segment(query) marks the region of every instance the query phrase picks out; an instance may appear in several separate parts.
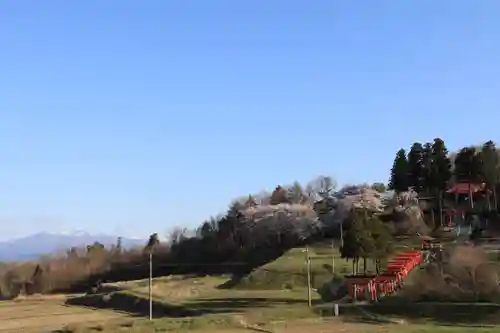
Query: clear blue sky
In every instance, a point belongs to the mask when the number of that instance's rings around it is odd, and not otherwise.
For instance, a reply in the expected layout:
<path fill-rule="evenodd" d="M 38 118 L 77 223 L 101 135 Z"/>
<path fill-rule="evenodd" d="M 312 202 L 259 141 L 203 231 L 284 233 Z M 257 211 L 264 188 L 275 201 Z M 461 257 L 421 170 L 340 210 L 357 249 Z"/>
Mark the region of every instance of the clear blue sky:
<path fill-rule="evenodd" d="M 0 4 L 0 203 L 1 239 L 43 230 L 77 229 L 134 236 L 156 231 L 163 233 L 174 225 L 196 226 L 205 218 L 223 211 L 232 198 L 296 180 L 306 181 L 319 174 L 331 174 L 341 183 L 386 181 L 396 149 L 442 136 L 450 149 L 499 137 L 500 121 L 500 2 L 495 0 L 471 1 L 420 0 L 368 1 L 315 0 L 309 1 L 256 0 L 252 1 L 216 0 L 206 1 L 3 0 Z"/>

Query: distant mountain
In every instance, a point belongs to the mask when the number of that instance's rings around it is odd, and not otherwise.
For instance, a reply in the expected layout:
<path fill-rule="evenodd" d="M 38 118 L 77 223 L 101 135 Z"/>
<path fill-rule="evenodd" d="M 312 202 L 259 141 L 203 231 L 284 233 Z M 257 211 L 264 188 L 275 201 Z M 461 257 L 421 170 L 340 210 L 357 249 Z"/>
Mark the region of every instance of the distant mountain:
<path fill-rule="evenodd" d="M 0 261 L 30 260 L 39 258 L 41 255 L 54 253 L 58 251 L 70 249 L 72 247 L 84 246 L 98 242 L 103 244 L 107 247 L 117 243 L 118 236 L 104 235 L 93 235 L 86 232 L 79 231 L 71 234 L 46 233 L 44 232 L 35 234 L 25 237 L 7 241 L 0 242 Z M 127 248 L 144 245 L 148 241 L 142 239 L 122 238 L 122 247 Z"/>

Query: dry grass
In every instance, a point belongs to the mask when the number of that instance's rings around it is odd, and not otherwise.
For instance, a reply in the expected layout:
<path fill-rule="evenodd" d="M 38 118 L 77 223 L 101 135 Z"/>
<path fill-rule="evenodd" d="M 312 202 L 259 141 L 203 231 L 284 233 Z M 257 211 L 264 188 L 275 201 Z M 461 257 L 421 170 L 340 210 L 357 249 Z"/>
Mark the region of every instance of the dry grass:
<path fill-rule="evenodd" d="M 405 294 L 414 300 L 466 301 L 498 301 L 500 294 L 500 289 L 498 285 L 499 277 L 499 271 L 498 262 L 489 261 L 488 253 L 480 248 L 465 246 L 458 246 L 447 253 L 441 265 L 429 265 L 426 270 L 419 273 L 412 282 L 405 290 Z"/>
<path fill-rule="evenodd" d="M 125 315 L 116 312 L 106 311 L 94 311 L 85 308 L 68 306 L 64 304 L 64 299 L 38 298 L 40 299 L 28 299 L 13 301 L 6 301 L 0 302 L 0 332 L 23 333 L 45 332 L 60 329 L 67 325 L 75 325 L 87 323 L 108 321 L 112 319 L 117 319 Z"/>
<path fill-rule="evenodd" d="M 304 332 L 317 333 L 415 333 L 488 333 L 498 332 L 498 328 L 462 327 L 456 327 L 429 325 L 377 325 L 362 323 L 348 323 L 337 320 L 310 319 L 304 320 L 287 318 L 287 320 L 277 321 L 258 326 L 246 327 L 242 324 L 233 327 L 224 325 L 220 326 L 224 319 L 208 321 L 194 321 L 189 318 L 175 322 L 170 321 L 158 320 L 151 322 L 141 321 L 129 322 L 125 321 L 119 324 L 114 324 L 102 325 L 85 328 L 71 328 L 64 333 L 94 333 L 98 332 L 109 333 L 138 333 L 171 332 L 236 333 L 244 333 L 257 332 L 256 327 L 262 332 L 281 333 L 300 333 Z"/>

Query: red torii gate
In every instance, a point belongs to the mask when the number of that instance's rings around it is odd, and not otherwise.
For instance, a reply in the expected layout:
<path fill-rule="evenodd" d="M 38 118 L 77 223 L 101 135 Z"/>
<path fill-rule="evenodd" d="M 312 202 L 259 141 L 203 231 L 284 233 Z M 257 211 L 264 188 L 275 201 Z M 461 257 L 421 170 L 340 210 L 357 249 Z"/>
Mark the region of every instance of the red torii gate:
<path fill-rule="evenodd" d="M 377 299 L 379 295 L 384 295 L 392 293 L 401 283 L 413 268 L 422 262 L 422 253 L 418 250 L 408 250 L 397 255 L 391 259 L 387 266 L 386 270 L 383 274 L 376 276 L 346 276 L 348 289 L 348 295 L 354 300 L 364 299 L 373 301 Z"/>

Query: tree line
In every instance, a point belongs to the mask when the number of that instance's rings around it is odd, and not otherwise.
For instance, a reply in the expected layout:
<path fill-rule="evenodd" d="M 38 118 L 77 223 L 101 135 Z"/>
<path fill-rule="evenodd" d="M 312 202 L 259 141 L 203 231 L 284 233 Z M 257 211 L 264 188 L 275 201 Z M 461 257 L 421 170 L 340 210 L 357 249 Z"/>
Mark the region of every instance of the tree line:
<path fill-rule="evenodd" d="M 494 208 L 498 208 L 496 188 L 500 180 L 500 159 L 495 143 L 490 140 L 479 147 L 470 146 L 462 148 L 455 154 L 450 154 L 443 140 L 437 137 L 432 143 L 414 142 L 408 152 L 402 148 L 397 152 L 390 174 L 388 188 L 397 192 L 403 192 L 411 188 L 420 195 L 441 198 L 445 190 L 452 184 L 461 183 L 485 184 L 486 188 L 493 193 Z"/>

